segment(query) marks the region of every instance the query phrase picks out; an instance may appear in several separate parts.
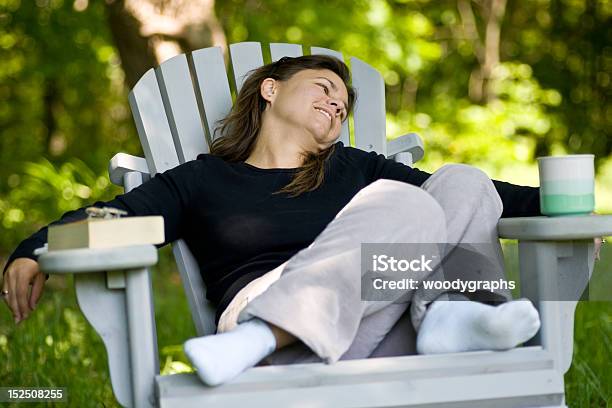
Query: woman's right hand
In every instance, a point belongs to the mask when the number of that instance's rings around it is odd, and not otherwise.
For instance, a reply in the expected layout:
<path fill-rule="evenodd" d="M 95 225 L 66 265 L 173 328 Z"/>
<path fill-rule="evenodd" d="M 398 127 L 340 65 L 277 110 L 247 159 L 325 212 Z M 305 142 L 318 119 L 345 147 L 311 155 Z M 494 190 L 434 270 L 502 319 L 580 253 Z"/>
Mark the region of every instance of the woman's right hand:
<path fill-rule="evenodd" d="M 27 258 L 17 258 L 11 262 L 5 273 L 2 286 L 3 297 L 8 306 L 11 310 L 16 324 L 27 318 L 36 306 L 43 292 L 44 286 L 46 279 L 44 274 L 40 271 L 39 264 L 34 260 Z M 31 293 L 28 293 L 30 284 L 32 287 Z M 4 294 L 7 290 L 9 294 Z"/>

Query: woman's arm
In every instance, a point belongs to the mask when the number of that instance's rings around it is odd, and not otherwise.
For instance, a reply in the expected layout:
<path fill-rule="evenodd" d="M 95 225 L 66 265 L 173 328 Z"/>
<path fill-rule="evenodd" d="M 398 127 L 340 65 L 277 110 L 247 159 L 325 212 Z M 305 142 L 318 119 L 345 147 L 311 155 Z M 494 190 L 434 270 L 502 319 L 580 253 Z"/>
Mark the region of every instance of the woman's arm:
<path fill-rule="evenodd" d="M 405 182 L 420 187 L 432 174 L 400 163 L 387 158 L 383 155 L 375 152 L 366 152 L 353 148 L 345 148 L 346 153 L 351 156 L 356 163 L 358 168 L 362 170 L 368 183 L 370 183 L 378 179 L 390 179 Z M 522 186 L 496 180 L 492 180 L 495 187 L 502 201 L 504 209 L 503 208 L 502 218 L 508 217 L 531 216 L 541 215 L 540 210 L 539 187 Z"/>
<path fill-rule="evenodd" d="M 522 186 L 496 180 L 492 180 L 495 187 L 503 203 L 503 211 L 501 218 L 512 217 L 537 216 L 542 215 L 540 211 L 540 204 L 539 187 Z"/>
<path fill-rule="evenodd" d="M 117 208 L 126 211 L 131 216 L 161 215 L 164 219 L 165 235 L 165 242 L 156 246 L 160 247 L 181 238 L 185 221 L 189 216 L 190 209 L 197 186 L 199 162 L 189 162 L 157 175 L 147 182 L 127 193 L 117 196 L 112 200 L 106 202 L 100 201 L 88 206 Z M 4 298 L 14 315 L 16 322 L 26 318 L 37 302 L 42 292 L 45 279 L 39 270 L 37 261 L 38 256 L 33 253 L 34 249 L 41 247 L 47 242 L 48 226 L 68 223 L 87 218 L 85 207 L 77 209 L 63 214 L 61 218 L 42 228 L 20 243 L 8 260 L 3 272 L 4 276 L 2 290 L 10 292 Z M 32 284 L 32 292 L 28 297 L 28 288 Z"/>

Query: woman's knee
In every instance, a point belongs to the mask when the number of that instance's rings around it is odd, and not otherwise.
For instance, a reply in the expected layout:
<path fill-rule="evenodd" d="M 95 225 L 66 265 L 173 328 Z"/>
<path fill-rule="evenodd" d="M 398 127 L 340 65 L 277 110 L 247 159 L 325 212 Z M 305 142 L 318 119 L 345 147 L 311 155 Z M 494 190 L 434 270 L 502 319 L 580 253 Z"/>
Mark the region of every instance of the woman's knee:
<path fill-rule="evenodd" d="M 447 180 L 460 181 L 471 184 L 486 183 L 490 183 L 491 181 L 487 174 L 477 167 L 459 163 L 449 163 L 451 164 L 446 164 L 436 171 L 437 172 L 445 173 L 444 179 Z"/>
<path fill-rule="evenodd" d="M 379 208 L 384 211 L 389 218 L 395 219 L 399 218 L 405 222 L 417 222 L 422 221 L 426 222 L 439 221 L 441 225 L 445 225 L 445 215 L 443 209 L 433 196 L 421 188 L 407 183 L 394 180 L 384 179 L 379 179 L 365 188 L 370 188 L 370 193 L 378 195 L 382 198 L 379 203 Z"/>
<path fill-rule="evenodd" d="M 493 183 L 489 176 L 482 170 L 466 164 L 452 163 L 454 164 L 446 164 L 436 171 L 436 174 L 440 173 L 440 181 L 459 188 L 453 188 L 454 191 L 458 191 L 464 196 L 473 198 L 483 203 L 483 195 L 490 197 L 494 203 L 498 206 L 501 212 L 502 206 L 501 200 Z"/>

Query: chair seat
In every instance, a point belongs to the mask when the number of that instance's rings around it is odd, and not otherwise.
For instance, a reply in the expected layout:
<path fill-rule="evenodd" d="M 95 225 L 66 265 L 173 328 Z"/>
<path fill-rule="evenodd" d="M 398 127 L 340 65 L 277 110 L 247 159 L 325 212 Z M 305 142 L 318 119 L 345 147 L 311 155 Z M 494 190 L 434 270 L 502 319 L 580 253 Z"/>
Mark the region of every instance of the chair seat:
<path fill-rule="evenodd" d="M 320 363 L 254 367 L 232 381 L 217 387 L 209 387 L 202 384 L 195 374 L 179 374 L 156 377 L 155 386 L 160 407 L 182 406 L 187 407 L 221 406 L 226 407 L 288 406 L 333 407 L 436 406 L 491 407 L 563 406 L 563 376 L 554 367 L 552 356 L 538 345 L 499 352 L 486 351 L 432 355 L 411 356 L 342 361 L 332 365 Z"/>

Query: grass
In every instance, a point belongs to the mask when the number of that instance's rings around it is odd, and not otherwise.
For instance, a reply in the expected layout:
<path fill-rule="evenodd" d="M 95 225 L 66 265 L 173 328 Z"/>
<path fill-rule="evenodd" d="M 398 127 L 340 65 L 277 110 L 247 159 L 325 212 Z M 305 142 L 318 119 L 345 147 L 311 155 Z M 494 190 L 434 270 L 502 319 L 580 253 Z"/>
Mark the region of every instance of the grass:
<path fill-rule="evenodd" d="M 55 405 L 75 407 L 118 407 L 112 392 L 106 359 L 106 353 L 101 340 L 82 316 L 76 303 L 71 277 L 52 277 L 48 282 L 46 291 L 36 311 L 25 321 L 15 327 L 7 307 L 0 307 L 0 386 L 31 387 L 66 387 L 68 396 L 68 403 L 59 403 Z M 576 312 L 574 354 L 572 367 L 565 376 L 567 403 L 569 407 L 605 407 L 612 404 L 612 301 L 589 301 L 579 303 Z M 190 370 L 180 345 L 195 334 L 186 300 L 182 291 L 182 285 L 169 256 L 170 248 L 163 248 L 158 267 L 153 270 L 157 329 L 162 373 L 167 374 Z M 612 248 L 604 247 L 601 261 L 596 263 L 594 280 L 598 282 L 607 281 L 612 277 Z M 516 267 L 515 249 L 511 246 L 505 251 L 511 269 Z M 52 406 L 52 403 L 36 403 L 28 406 Z M 596 288 L 601 291 L 601 283 Z"/>

